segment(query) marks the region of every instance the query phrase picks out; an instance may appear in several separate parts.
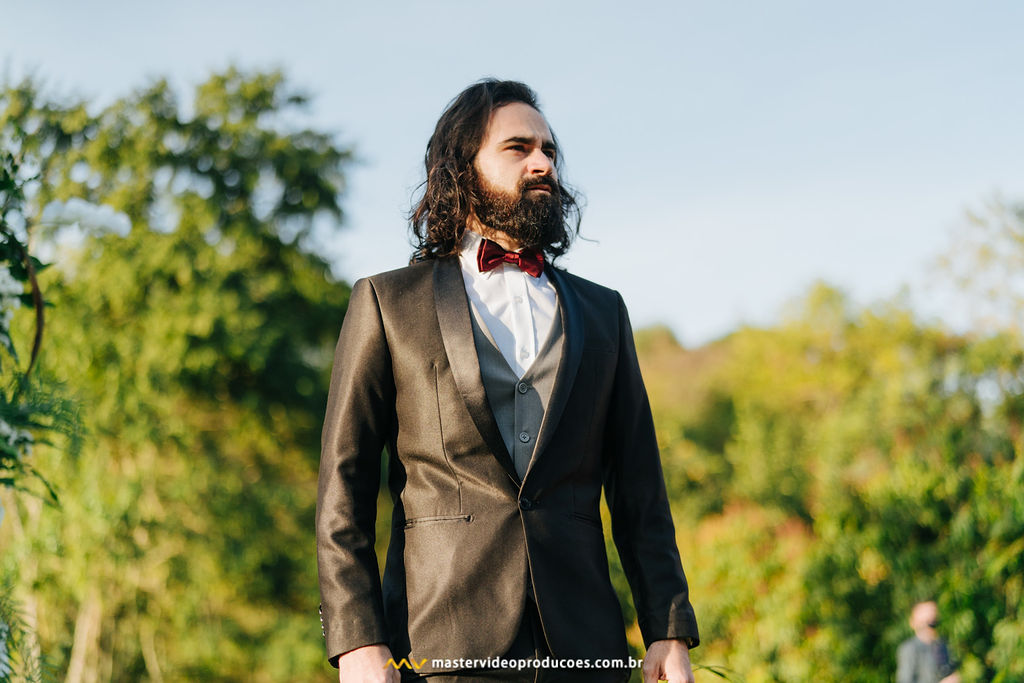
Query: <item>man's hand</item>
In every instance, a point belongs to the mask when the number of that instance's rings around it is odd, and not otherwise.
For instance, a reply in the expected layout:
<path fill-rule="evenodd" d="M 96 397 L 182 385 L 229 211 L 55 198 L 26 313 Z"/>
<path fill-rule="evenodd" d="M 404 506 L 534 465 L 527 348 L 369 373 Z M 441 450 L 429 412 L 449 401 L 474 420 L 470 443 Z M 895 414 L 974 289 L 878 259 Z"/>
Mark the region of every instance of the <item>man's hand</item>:
<path fill-rule="evenodd" d="M 397 669 L 387 663 L 393 657 L 389 647 L 383 644 L 376 644 L 361 647 L 346 653 L 339 658 L 339 683 L 400 683 L 400 675 Z"/>
<path fill-rule="evenodd" d="M 682 640 L 674 639 L 654 641 L 647 650 L 644 660 L 642 670 L 644 683 L 656 683 L 656 681 L 667 681 L 671 683 L 695 683 L 689 658 L 689 650 L 687 646 Z"/>

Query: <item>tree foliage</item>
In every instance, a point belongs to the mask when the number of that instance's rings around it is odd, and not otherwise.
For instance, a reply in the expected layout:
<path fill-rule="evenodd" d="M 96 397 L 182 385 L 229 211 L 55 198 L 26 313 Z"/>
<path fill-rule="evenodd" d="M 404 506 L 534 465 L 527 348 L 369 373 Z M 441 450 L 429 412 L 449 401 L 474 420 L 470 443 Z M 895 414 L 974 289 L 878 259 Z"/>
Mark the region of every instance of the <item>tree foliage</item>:
<path fill-rule="evenodd" d="M 1024 456 L 1020 430 L 1023 347 L 1017 334 L 959 335 L 917 322 L 911 312 L 896 304 L 855 310 L 838 290 L 818 284 L 780 325 L 767 329 L 743 329 L 705 349 L 689 352 L 675 348 L 676 365 L 696 364 L 689 404 L 663 402 L 657 381 L 652 387 L 660 425 L 673 425 L 664 441 L 667 472 L 680 472 L 671 493 L 686 516 L 679 532 L 706 645 L 694 655 L 699 661 L 718 662 L 754 681 L 797 680 L 889 681 L 894 673 L 896 647 L 910 633 L 905 621 L 914 602 L 935 597 L 943 612 L 952 648 L 962 661 L 965 680 L 1018 680 L 1024 673 L 1019 653 L 1024 650 L 1024 613 L 1020 602 L 1024 561 Z M 664 376 L 663 370 L 646 358 L 647 376 Z M 707 432 L 728 437 L 708 442 Z M 663 350 L 661 364 L 673 355 Z"/>
<path fill-rule="evenodd" d="M 50 377 L 33 373 L 44 336 L 44 303 L 37 275 L 45 266 L 29 252 L 31 226 L 25 215 L 25 185 L 31 181 L 23 171 L 23 159 L 9 150 L 9 141 L 26 137 L 25 131 L 14 125 L 0 136 L 0 178 L 0 379 L 0 495 L 15 491 L 37 495 L 51 504 L 58 502 L 57 495 L 45 476 L 36 469 L 31 458 L 34 447 L 51 444 L 53 436 L 66 436 L 61 445 L 66 453 L 75 455 L 78 444 L 78 424 L 72 402 L 64 395 L 61 384 Z M 38 682 L 52 680 L 47 662 L 41 653 L 33 624 L 27 622 L 15 597 L 11 569 L 0 565 L 0 681 L 16 680 Z M 16 311 L 25 308 L 30 310 L 34 328 L 29 338 L 30 353 L 27 362 L 21 362 L 12 324 Z M 4 495 L 0 502 L 0 522 L 6 513 Z"/>
<path fill-rule="evenodd" d="M 39 637 L 74 680 L 307 680 L 324 666 L 316 608 L 316 575 L 311 540 L 319 434 L 331 356 L 349 292 L 315 252 L 317 239 L 327 239 L 340 223 L 344 167 L 352 156 L 326 133 L 294 128 L 304 98 L 290 91 L 279 74 L 246 74 L 233 70 L 211 77 L 184 103 L 165 82 L 157 82 L 92 114 L 82 102 L 58 103 L 44 97 L 30 80 L 7 90 L 2 98 L 3 125 L 33 131 L 17 152 L 37 167 L 39 180 L 31 200 L 38 216 L 50 203 L 78 198 L 125 213 L 133 226 L 127 237 L 53 224 L 47 231 L 61 247 L 59 270 L 46 280 L 48 294 L 56 304 L 50 329 L 57 341 L 42 353 L 45 367 L 75 388 L 90 437 L 79 459 L 50 469 L 65 501 L 60 515 L 45 515 L 28 501 L 20 505 L 24 527 L 12 554 L 40 611 Z"/>

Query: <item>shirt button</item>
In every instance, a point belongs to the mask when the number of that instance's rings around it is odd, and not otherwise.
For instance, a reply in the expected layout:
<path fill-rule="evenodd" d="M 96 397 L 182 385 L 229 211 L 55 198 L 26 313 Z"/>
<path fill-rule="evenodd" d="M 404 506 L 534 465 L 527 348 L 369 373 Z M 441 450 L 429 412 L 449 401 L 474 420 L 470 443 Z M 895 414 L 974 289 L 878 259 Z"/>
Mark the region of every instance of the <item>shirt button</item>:
<path fill-rule="evenodd" d="M 517 386 L 517 391 L 521 394 L 525 394 L 529 391 L 530 387 L 526 382 L 519 382 Z"/>
<path fill-rule="evenodd" d="M 519 304 L 523 303 L 523 297 L 517 294 L 514 298 L 515 303 Z"/>
<path fill-rule="evenodd" d="M 520 358 L 523 359 L 527 359 L 530 355 L 528 350 L 524 348 L 520 350 Z"/>
<path fill-rule="evenodd" d="M 530 440 L 530 435 L 526 432 L 524 431 L 519 434 L 519 438 L 520 442 L 524 443 L 524 444 L 529 442 Z"/>

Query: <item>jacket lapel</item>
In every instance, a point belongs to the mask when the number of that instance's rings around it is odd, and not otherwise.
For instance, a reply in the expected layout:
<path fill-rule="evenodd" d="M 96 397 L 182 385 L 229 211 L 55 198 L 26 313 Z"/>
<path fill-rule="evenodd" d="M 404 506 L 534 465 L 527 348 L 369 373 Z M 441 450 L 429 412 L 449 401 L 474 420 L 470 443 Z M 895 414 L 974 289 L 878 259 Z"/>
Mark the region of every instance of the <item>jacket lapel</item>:
<path fill-rule="evenodd" d="M 535 449 L 524 480 L 528 477 L 549 443 L 558 425 L 572 389 L 580 364 L 584 342 L 584 326 L 579 302 L 565 274 L 556 268 L 549 266 L 545 271 L 557 290 L 559 304 L 558 309 L 563 328 L 564 340 L 551 396 L 541 424 Z"/>
<path fill-rule="evenodd" d="M 442 258 L 435 261 L 433 274 L 434 280 L 434 301 L 443 343 L 455 383 L 478 430 L 490 450 L 518 487 L 521 483 L 516 473 L 513 461 L 502 438 L 487 398 L 481 377 L 481 373 L 470 320 L 469 303 L 458 260 L 453 258 Z"/>

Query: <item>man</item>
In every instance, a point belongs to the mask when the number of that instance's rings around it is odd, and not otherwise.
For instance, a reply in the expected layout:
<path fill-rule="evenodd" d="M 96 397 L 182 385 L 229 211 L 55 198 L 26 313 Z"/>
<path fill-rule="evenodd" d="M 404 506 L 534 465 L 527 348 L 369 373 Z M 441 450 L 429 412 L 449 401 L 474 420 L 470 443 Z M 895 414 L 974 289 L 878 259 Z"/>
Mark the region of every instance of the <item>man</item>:
<path fill-rule="evenodd" d="M 424 194 L 410 217 L 419 246 L 410 266 L 355 282 L 336 353 L 323 435 L 317 517 L 322 616 L 329 659 L 340 668 L 340 681 L 398 681 L 397 670 L 387 662 L 407 658 L 428 681 L 527 680 L 621 681 L 629 670 L 502 670 L 481 660 L 528 657 L 586 661 L 628 657 L 621 611 L 610 582 L 599 508 L 602 486 L 611 514 L 612 533 L 633 593 L 645 645 L 644 680 L 693 681 L 687 650 L 698 643 L 698 632 L 675 540 L 651 417 L 624 305 L 617 293 L 553 267 L 551 260 L 566 251 L 578 226 L 576 201 L 560 178 L 558 148 L 532 92 L 522 83 L 486 80 L 467 88 L 445 109 L 427 146 Z M 381 452 L 386 446 L 394 513 L 383 583 L 378 580 L 374 535 Z"/>
<path fill-rule="evenodd" d="M 897 683 L 960 683 L 960 677 L 950 657 L 946 644 L 938 635 L 939 614 L 937 604 L 932 601 L 917 603 L 913 608 L 909 622 L 915 635 L 902 643 L 898 651 Z"/>

